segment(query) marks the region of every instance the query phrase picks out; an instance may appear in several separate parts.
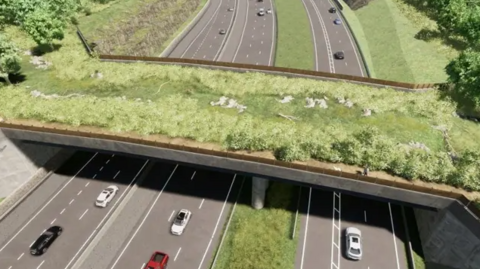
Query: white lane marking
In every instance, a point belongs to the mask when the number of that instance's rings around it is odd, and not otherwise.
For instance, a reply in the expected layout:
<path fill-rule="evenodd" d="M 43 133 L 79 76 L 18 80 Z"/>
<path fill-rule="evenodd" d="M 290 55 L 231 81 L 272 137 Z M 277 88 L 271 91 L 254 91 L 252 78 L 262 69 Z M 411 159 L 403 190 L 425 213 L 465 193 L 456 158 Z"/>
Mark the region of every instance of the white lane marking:
<path fill-rule="evenodd" d="M 261 54 L 261 51 L 259 51 L 259 54 Z"/>
<path fill-rule="evenodd" d="M 236 19 L 236 15 L 232 15 L 228 26 L 227 31 L 228 34 L 226 38 L 224 37 L 218 50 L 214 57 L 213 61 L 216 61 L 223 56 L 223 52 L 226 45 L 225 45 L 229 40 L 231 35 L 230 34 L 233 28 L 235 17 Z M 238 0 L 236 0 L 233 7 L 235 14 L 239 14 L 237 13 L 238 7 L 237 9 L 238 4 Z"/>
<path fill-rule="evenodd" d="M 108 164 L 110 161 L 110 159 L 108 159 L 105 164 Z"/>
<path fill-rule="evenodd" d="M 190 49 L 193 44 L 195 44 L 196 40 L 200 37 L 207 28 L 209 26 L 210 26 L 208 31 L 201 43 L 197 50 L 197 52 L 199 48 L 201 48 L 204 42 L 212 28 L 214 24 L 210 25 L 210 23 L 215 17 L 215 21 L 218 15 L 220 7 L 222 6 L 222 1 L 220 1 L 217 8 L 214 13 L 213 15 L 208 21 L 202 29 L 194 39 L 189 45 L 184 52 L 180 57 L 181 58 L 183 58 L 185 55 Z M 216 37 L 217 36 L 213 37 L 216 38 Z"/>
<path fill-rule="evenodd" d="M 61 216 L 64 212 L 65 210 L 65 207 L 60 213 Z"/>
<path fill-rule="evenodd" d="M 238 45 L 235 53 L 232 62 L 235 62 L 235 60 L 237 56 L 240 49 L 241 45 L 242 44 L 246 29 L 248 20 L 249 5 L 249 1 L 246 1 L 247 7 L 246 13 L 245 16 L 245 22 L 243 27 L 240 41 Z"/>
<path fill-rule="evenodd" d="M 112 156 L 112 158 L 115 157 L 115 154 L 112 154 L 111 158 Z"/>
<path fill-rule="evenodd" d="M 81 194 L 82 192 L 82 190 L 80 190 L 77 194 L 77 196 Z"/>
<path fill-rule="evenodd" d="M 366 210 L 364 210 L 364 217 L 366 223 L 367 221 L 367 217 Z"/>
<path fill-rule="evenodd" d="M 177 164 L 159 193 L 147 212 L 142 221 L 137 228 L 132 236 L 131 236 L 129 240 L 121 252 L 118 256 L 111 268 L 112 269 L 114 268 L 120 259 L 123 255 L 130 244 L 143 225 L 146 220 L 153 209 L 158 200 L 174 174 L 178 167 L 178 164 Z"/>
<path fill-rule="evenodd" d="M 59 194 L 60 192 L 64 190 L 69 183 L 89 164 L 98 153 L 95 153 L 95 154 L 70 180 L 53 196 L 32 218 L 4 245 L 0 250 L 0 252 L 4 250 L 18 235 L 47 207 Z"/>
<path fill-rule="evenodd" d="M 257 65 L 260 63 L 256 62 L 256 66 Z"/>
<path fill-rule="evenodd" d="M 247 54 L 246 57 L 247 58 L 250 56 Z"/>
<path fill-rule="evenodd" d="M 252 35 L 252 40 L 254 37 L 254 35 Z"/>
<path fill-rule="evenodd" d="M 225 208 L 228 201 L 229 196 L 231 192 L 233 186 L 237 175 L 235 174 L 234 176 L 231 184 L 224 202 L 219 216 L 216 223 L 214 230 L 211 237 L 204 254 L 198 268 L 199 269 L 201 268 L 203 263 L 205 259 L 212 242 L 216 232 L 222 216 Z"/>
<path fill-rule="evenodd" d="M 8 269 L 11 269 L 12 267 L 13 266 L 9 266 Z"/>
<path fill-rule="evenodd" d="M 46 229 L 44 229 L 40 235 L 43 235 L 41 234 L 45 233 Z"/>
<path fill-rule="evenodd" d="M 255 30 L 255 27 L 253 27 L 253 30 Z"/>
<path fill-rule="evenodd" d="M 93 179 L 95 179 L 97 175 L 96 173 L 93 177 Z"/>
<path fill-rule="evenodd" d="M 194 177 L 196 173 L 196 172 L 195 170 L 191 177 L 191 179 L 192 181 Z"/>
<path fill-rule="evenodd" d="M 87 182 L 85 186 L 86 188 L 88 186 L 90 182 Z"/>
<path fill-rule="evenodd" d="M 126 193 L 131 187 L 133 183 L 134 183 L 145 167 L 149 162 L 149 160 L 147 160 L 137 173 L 135 176 L 116 201 L 104 217 L 100 222 L 95 229 L 83 244 L 74 256 L 70 261 L 65 268 L 68 268 L 70 265 L 76 258 L 81 252 L 86 245 L 94 234 L 97 232 L 105 220 L 109 217 L 111 212 L 116 208 L 117 204 L 121 201 L 123 197 Z"/>
<path fill-rule="evenodd" d="M 262 32 L 262 36 L 263 35 L 266 33 Z"/>
<path fill-rule="evenodd" d="M 352 46 L 357 59 L 357 62 L 360 68 L 362 78 L 364 76 L 363 69 L 363 68 L 360 62 L 360 59 L 357 52 L 357 48 L 354 42 L 353 41 L 351 36 L 345 25 L 342 22 L 342 26 L 346 32 Z M 329 0 L 330 6 L 334 7 L 333 6 L 334 4 Z"/>
<path fill-rule="evenodd" d="M 23 257 L 24 253 L 22 253 L 17 259 L 17 261 L 21 259 Z"/>
<path fill-rule="evenodd" d="M 168 222 L 170 222 L 172 217 L 173 217 L 173 216 L 175 212 L 175 211 L 174 209 L 168 219 Z"/>
<path fill-rule="evenodd" d="M 52 226 L 55 221 L 56 221 L 56 217 L 51 223 Z"/>
<path fill-rule="evenodd" d="M 261 41 L 261 44 L 263 44 L 263 41 Z"/>
<path fill-rule="evenodd" d="M 102 171 L 104 167 L 102 166 L 99 171 Z"/>
<path fill-rule="evenodd" d="M 315 71 L 319 71 L 318 64 L 319 64 L 318 55 L 317 45 L 315 31 L 314 32 L 315 28 L 313 26 L 313 21 L 308 10 L 307 5 L 304 0 L 302 0 L 304 7 L 307 12 L 306 12 L 309 19 L 311 31 L 313 39 L 314 46 L 315 62 Z"/>
<path fill-rule="evenodd" d="M 121 171 L 120 169 L 115 175 L 113 179 L 117 179 L 116 178 L 119 174 Z"/>
<path fill-rule="evenodd" d="M 300 269 L 303 269 L 304 260 L 306 244 L 308 231 L 309 215 L 311 203 L 311 200 L 312 188 L 309 188 L 309 195 L 307 209 L 306 223 L 305 228 L 304 239 L 302 248 L 302 252 Z"/>
<path fill-rule="evenodd" d="M 213 46 L 211 45 L 208 47 L 211 48 Z"/>
<path fill-rule="evenodd" d="M 319 20 L 322 30 L 325 41 L 326 49 L 327 47 L 327 52 L 329 63 L 330 71 L 331 73 L 335 73 L 335 69 L 332 52 L 330 41 L 326 27 L 322 16 L 316 4 L 313 0 L 309 0 L 312 5 Z"/>
<path fill-rule="evenodd" d="M 34 240 L 30 245 L 29 247 L 31 247 L 35 242 Z"/>
<path fill-rule="evenodd" d="M 396 257 L 397 269 L 400 269 L 399 261 L 398 252 L 396 241 L 396 237 L 395 232 L 393 218 L 391 207 L 391 205 L 392 204 L 388 203 L 389 210 L 391 223 L 392 231 L 392 235 L 394 243 L 395 253 Z"/>
<path fill-rule="evenodd" d="M 204 60 L 206 57 L 206 55 L 204 55 L 203 58 Z"/>
<path fill-rule="evenodd" d="M 346 61 L 345 63 L 346 67 L 348 65 Z"/>
<path fill-rule="evenodd" d="M 199 208 L 200 210 L 202 206 L 205 200 L 206 199 L 202 199 L 202 200 L 199 206 Z"/>
<path fill-rule="evenodd" d="M 38 269 L 42 266 L 45 261 L 44 259 L 37 267 L 36 269 Z"/>
<path fill-rule="evenodd" d="M 333 197 L 332 230 L 332 238 L 331 259 L 331 269 L 336 268 L 340 268 L 340 257 L 341 247 L 340 248 L 341 241 L 340 243 L 341 237 L 341 193 L 339 193 L 333 192 Z M 337 249 L 337 260 L 335 263 L 334 258 L 334 247 L 338 248 Z M 338 225 L 335 224 L 335 212 L 338 212 Z M 335 229 L 337 229 L 338 233 L 338 238 L 336 243 L 335 241 Z M 336 197 L 338 197 L 338 205 L 336 202 Z"/>
<path fill-rule="evenodd" d="M 147 263 L 143 263 L 140 269 L 143 269 L 146 264 Z"/>
<path fill-rule="evenodd" d="M 74 201 L 74 199 L 72 199 L 69 203 L 70 206 Z"/>
<path fill-rule="evenodd" d="M 339 43 L 341 43 L 341 40 L 339 40 Z"/>
<path fill-rule="evenodd" d="M 249 47 L 252 47 L 251 43 L 250 45 L 249 43 Z"/>
<path fill-rule="evenodd" d="M 180 247 L 177 252 L 174 258 L 174 261 L 176 261 L 180 252 L 182 248 Z"/>
<path fill-rule="evenodd" d="M 88 211 L 90 209 L 87 208 L 84 213 L 80 216 L 79 220 L 81 220 Z"/>

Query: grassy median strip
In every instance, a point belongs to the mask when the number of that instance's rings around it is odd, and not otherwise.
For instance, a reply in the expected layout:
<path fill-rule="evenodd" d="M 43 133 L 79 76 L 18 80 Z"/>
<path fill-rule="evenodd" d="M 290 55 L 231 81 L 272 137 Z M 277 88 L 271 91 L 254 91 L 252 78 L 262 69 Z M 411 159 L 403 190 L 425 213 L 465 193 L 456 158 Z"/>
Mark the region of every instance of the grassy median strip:
<path fill-rule="evenodd" d="M 295 212 L 291 210 L 292 203 L 296 203 L 295 198 L 297 188 L 292 185 L 276 182 L 271 182 L 267 192 L 266 203 L 266 208 L 259 210 L 253 209 L 250 204 L 251 200 L 251 180 L 247 180 L 243 189 L 242 195 L 233 216 L 230 226 L 219 254 L 215 269 L 248 269 L 253 268 L 257 269 L 290 268 L 294 267 L 297 244 L 297 239 L 292 240 L 291 235 L 295 216 Z"/>
<path fill-rule="evenodd" d="M 422 15 L 405 4 L 406 0 L 376 0 L 371 2 L 366 6 L 354 11 L 366 39 L 359 39 L 360 46 L 363 48 L 368 48 L 372 59 L 372 66 L 375 71 L 376 77 L 382 79 L 415 83 L 442 82 L 446 80 L 446 75 L 444 69 L 450 58 L 454 54 L 446 53 L 446 46 L 437 40 L 422 40 L 416 35 L 425 28 L 427 18 L 422 18 Z M 361 37 L 362 34 L 356 26 L 351 29 Z"/>
<path fill-rule="evenodd" d="M 313 42 L 310 24 L 305 8 L 301 0 L 274 0 L 276 10 L 277 22 L 277 39 L 275 65 L 281 67 L 294 68 L 308 70 L 314 70 L 314 53 Z"/>

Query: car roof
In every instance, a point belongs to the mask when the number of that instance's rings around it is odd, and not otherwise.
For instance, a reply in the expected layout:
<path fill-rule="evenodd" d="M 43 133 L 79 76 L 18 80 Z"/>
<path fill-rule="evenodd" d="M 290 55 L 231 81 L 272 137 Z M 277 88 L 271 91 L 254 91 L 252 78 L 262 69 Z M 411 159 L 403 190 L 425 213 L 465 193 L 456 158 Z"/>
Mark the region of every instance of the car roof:
<path fill-rule="evenodd" d="M 111 185 L 106 188 L 107 189 L 111 189 L 109 188 L 114 189 L 118 188 L 118 187 L 114 185 Z"/>
<path fill-rule="evenodd" d="M 40 235 L 31 247 L 31 248 L 35 249 L 39 247 L 38 246 L 49 236 L 45 234 L 45 233 L 41 235 Z"/>

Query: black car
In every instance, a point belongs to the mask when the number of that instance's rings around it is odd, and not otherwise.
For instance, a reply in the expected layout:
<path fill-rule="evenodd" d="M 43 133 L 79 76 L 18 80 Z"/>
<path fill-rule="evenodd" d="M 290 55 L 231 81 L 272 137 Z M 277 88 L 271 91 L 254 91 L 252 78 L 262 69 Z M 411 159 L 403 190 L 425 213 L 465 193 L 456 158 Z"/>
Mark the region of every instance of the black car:
<path fill-rule="evenodd" d="M 34 242 L 30 248 L 30 253 L 33 255 L 41 255 L 45 253 L 50 246 L 61 234 L 63 230 L 62 227 L 58 226 L 53 226 L 48 229 Z"/>
<path fill-rule="evenodd" d="M 343 51 L 339 51 L 339 52 L 334 53 L 334 57 L 337 59 L 344 59 L 344 53 Z"/>
<path fill-rule="evenodd" d="M 336 11 L 337 11 L 335 7 L 333 7 L 329 9 L 329 12 L 332 13 L 336 13 Z"/>
<path fill-rule="evenodd" d="M 222 28 L 219 32 L 220 35 L 225 35 L 226 33 L 227 32 L 223 29 Z"/>

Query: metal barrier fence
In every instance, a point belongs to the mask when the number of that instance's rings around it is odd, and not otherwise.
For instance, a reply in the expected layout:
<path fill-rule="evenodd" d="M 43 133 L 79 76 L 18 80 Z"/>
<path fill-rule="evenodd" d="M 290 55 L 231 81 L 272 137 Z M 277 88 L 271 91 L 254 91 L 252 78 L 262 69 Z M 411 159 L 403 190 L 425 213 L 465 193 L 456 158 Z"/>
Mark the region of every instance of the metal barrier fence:
<path fill-rule="evenodd" d="M 140 137 L 133 137 L 126 135 L 120 135 L 105 133 L 87 132 L 80 129 L 73 129 L 76 127 L 66 128 L 39 127 L 35 126 L 2 122 L 4 123 L 0 123 L 0 128 L 6 128 L 29 131 L 48 133 L 89 138 L 110 140 L 113 141 L 131 143 L 162 148 L 189 152 L 207 155 L 265 164 L 304 171 L 346 178 L 391 187 L 434 195 L 457 200 L 467 208 L 480 220 L 480 210 L 476 207 L 475 203 L 459 192 L 447 191 L 431 187 L 416 185 L 412 183 L 403 181 L 395 181 L 378 178 L 328 169 L 301 164 L 282 161 L 237 153 L 225 150 L 221 151 L 183 145 L 167 143 L 145 139 Z"/>

